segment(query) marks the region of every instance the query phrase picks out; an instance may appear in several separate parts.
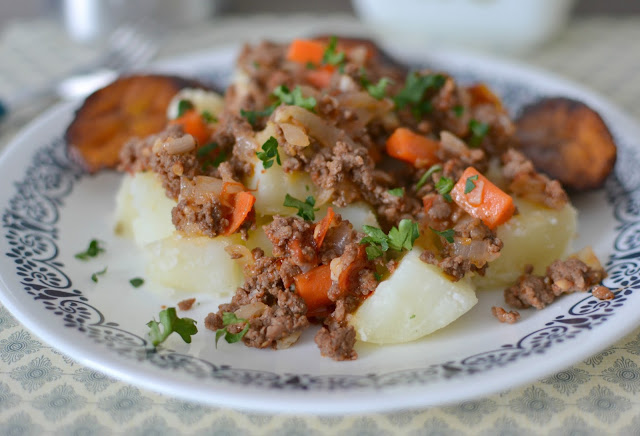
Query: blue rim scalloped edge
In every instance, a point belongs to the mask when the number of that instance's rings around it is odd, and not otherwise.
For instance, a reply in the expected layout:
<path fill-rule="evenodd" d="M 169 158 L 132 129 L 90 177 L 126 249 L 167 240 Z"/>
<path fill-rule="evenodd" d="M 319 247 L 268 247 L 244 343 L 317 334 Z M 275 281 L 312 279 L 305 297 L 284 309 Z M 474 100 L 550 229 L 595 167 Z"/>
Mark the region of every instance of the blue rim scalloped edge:
<path fill-rule="evenodd" d="M 64 326 L 78 331 L 121 356 L 149 363 L 159 368 L 180 371 L 197 379 L 210 378 L 236 385 L 275 389 L 315 391 L 340 391 L 356 389 L 370 389 L 429 384 L 436 381 L 485 372 L 513 363 L 528 356 L 545 353 L 563 343 L 573 340 L 585 331 L 607 322 L 640 286 L 640 200 L 637 189 L 629 190 L 614 175 L 606 183 L 607 200 L 613 207 L 618 233 L 613 245 L 613 253 L 606 265 L 609 276 L 604 283 L 611 288 L 620 290 L 612 301 L 599 301 L 589 294 L 575 304 L 564 314 L 556 317 L 542 328 L 532 332 L 513 343 L 503 345 L 499 348 L 463 358 L 421 368 L 377 374 L 315 376 L 311 374 L 281 374 L 219 365 L 191 356 L 164 349 L 154 351 L 146 339 L 120 328 L 117 323 L 109 322 L 100 310 L 91 305 L 81 290 L 74 289 L 72 281 L 64 271 L 65 265 L 58 260 L 58 225 L 65 198 L 71 195 L 74 186 L 86 173 L 69 159 L 63 139 L 56 139 L 52 143 L 37 150 L 23 180 L 16 184 L 16 192 L 3 214 L 4 235 L 10 247 L 5 256 L 13 260 L 23 291 L 58 316 Z M 532 88 L 494 78 L 489 81 L 502 97 L 506 105 L 515 111 L 543 95 Z M 629 145 L 618 141 L 619 148 L 636 158 Z M 475 76 L 463 72 L 455 75 L 464 81 L 471 81 Z M 218 79 L 229 76 L 228 71 L 212 72 Z"/>

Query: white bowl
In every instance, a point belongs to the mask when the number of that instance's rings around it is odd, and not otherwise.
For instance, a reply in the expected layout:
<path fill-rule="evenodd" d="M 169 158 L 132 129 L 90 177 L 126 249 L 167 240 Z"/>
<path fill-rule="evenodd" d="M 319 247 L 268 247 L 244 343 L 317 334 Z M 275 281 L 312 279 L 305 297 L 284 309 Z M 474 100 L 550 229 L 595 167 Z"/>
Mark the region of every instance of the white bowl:
<path fill-rule="evenodd" d="M 501 52 L 517 52 L 529 49 L 546 41 L 565 26 L 575 0 L 379 0 L 352 0 L 354 8 L 359 17 L 376 33 L 396 43 L 413 46 L 432 44 L 486 49 Z"/>

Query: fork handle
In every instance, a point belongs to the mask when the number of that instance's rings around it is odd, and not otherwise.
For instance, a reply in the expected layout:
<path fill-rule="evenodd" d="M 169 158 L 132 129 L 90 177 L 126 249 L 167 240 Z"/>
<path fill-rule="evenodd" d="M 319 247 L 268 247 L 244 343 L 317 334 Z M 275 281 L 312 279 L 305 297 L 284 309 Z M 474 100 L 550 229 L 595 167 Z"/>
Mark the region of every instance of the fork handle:
<path fill-rule="evenodd" d="M 8 114 L 8 109 L 5 103 L 1 100 L 0 101 L 0 121 L 2 121 Z"/>

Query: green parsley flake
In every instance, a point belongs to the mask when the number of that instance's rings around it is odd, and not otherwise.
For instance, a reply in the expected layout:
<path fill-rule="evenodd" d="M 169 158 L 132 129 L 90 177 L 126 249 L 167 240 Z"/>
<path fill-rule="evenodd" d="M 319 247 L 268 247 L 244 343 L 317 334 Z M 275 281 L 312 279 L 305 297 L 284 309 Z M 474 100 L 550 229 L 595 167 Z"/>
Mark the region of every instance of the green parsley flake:
<path fill-rule="evenodd" d="M 208 167 L 214 167 L 216 168 L 223 162 L 228 159 L 228 154 L 226 151 L 222 150 L 217 154 L 213 160 L 209 159 L 204 162 L 203 163 L 201 168 L 204 173 L 206 171 Z"/>
<path fill-rule="evenodd" d="M 212 151 L 218 147 L 218 144 L 214 142 L 207 144 L 200 148 L 196 151 L 196 156 L 199 158 L 203 158 L 209 155 Z"/>
<path fill-rule="evenodd" d="M 377 282 L 383 281 L 382 280 L 382 274 L 378 273 L 380 272 L 375 271 L 374 273 L 374 277 Z"/>
<path fill-rule="evenodd" d="M 75 254 L 75 258 L 84 261 L 97 256 L 100 253 L 105 251 L 104 248 L 100 247 L 100 241 L 95 239 L 91 240 L 87 249 L 83 252 Z"/>
<path fill-rule="evenodd" d="M 338 40 L 336 36 L 332 36 L 329 41 L 329 43 L 323 55 L 322 63 L 335 66 L 342 67 L 346 60 L 346 56 L 344 52 L 337 52 L 337 46 Z"/>
<path fill-rule="evenodd" d="M 426 99 L 428 91 L 440 89 L 444 84 L 446 80 L 444 76 L 440 74 L 430 74 L 422 76 L 415 72 L 411 72 L 407 77 L 404 87 L 394 98 L 398 110 L 408 106 L 414 115 L 418 118 L 424 114 L 431 112 L 433 108 L 430 101 Z"/>
<path fill-rule="evenodd" d="M 225 327 L 216 331 L 215 345 L 217 349 L 217 344 L 220 338 L 224 336 L 227 343 L 235 343 L 240 341 L 249 330 L 249 325 L 248 320 L 242 318 L 238 318 L 233 312 L 223 312 L 223 326 Z M 233 334 L 228 331 L 228 326 L 238 324 L 245 323 L 245 327 L 240 332 Z"/>
<path fill-rule="evenodd" d="M 419 231 L 418 224 L 408 219 L 402 219 L 397 227 L 393 227 L 387 236 L 380 228 L 366 225 L 363 226 L 363 230 L 366 235 L 360 242 L 360 244 L 368 244 L 365 250 L 370 261 L 381 256 L 390 249 L 398 252 L 412 249 L 414 242 L 419 236 Z"/>
<path fill-rule="evenodd" d="M 465 185 L 464 193 L 467 194 L 474 190 L 476 186 L 474 182 L 478 180 L 478 176 L 477 174 L 467 178 Z"/>
<path fill-rule="evenodd" d="M 176 309 L 171 307 L 164 310 L 159 313 L 160 322 L 153 320 L 147 323 L 147 325 L 150 329 L 149 335 L 152 343 L 155 347 L 164 342 L 171 333 L 175 332 L 179 334 L 186 343 L 191 343 L 191 336 L 196 334 L 198 330 L 196 326 L 196 321 L 190 318 L 179 318 L 176 314 Z M 163 332 L 160 331 L 160 325 L 163 325 Z"/>
<path fill-rule="evenodd" d="M 178 101 L 178 105 L 177 116 L 178 118 L 183 116 L 186 112 L 194 108 L 194 106 L 192 102 L 188 100 L 182 100 Z"/>
<path fill-rule="evenodd" d="M 297 215 L 301 217 L 307 221 L 315 221 L 315 211 L 318 211 L 319 209 L 314 209 L 315 201 L 314 196 L 308 196 L 304 202 L 291 196 L 288 194 L 286 194 L 284 204 L 282 204 L 286 207 L 290 207 L 298 209 Z"/>
<path fill-rule="evenodd" d="M 282 165 L 280 157 L 278 150 L 278 143 L 276 139 L 271 135 L 268 140 L 261 146 L 263 151 L 259 152 L 255 152 L 257 156 L 263 163 L 264 170 L 270 168 L 273 164 L 275 159 L 278 165 Z"/>
<path fill-rule="evenodd" d="M 438 181 L 435 186 L 436 190 L 444 197 L 447 202 L 451 202 L 452 200 L 450 193 L 455 184 L 453 179 L 442 176 Z"/>
<path fill-rule="evenodd" d="M 267 117 L 271 115 L 277 106 L 277 103 L 268 107 L 261 111 L 246 111 L 242 108 L 240 111 L 241 116 L 246 119 L 254 128 L 259 118 Z"/>
<path fill-rule="evenodd" d="M 415 314 L 412 314 L 409 319 L 413 319 L 417 316 Z"/>
<path fill-rule="evenodd" d="M 471 136 L 469 140 L 469 145 L 472 147 L 478 147 L 482 142 L 484 138 L 487 134 L 490 128 L 489 124 L 480 122 L 472 118 L 469 122 L 469 128 L 471 132 Z"/>
<path fill-rule="evenodd" d="M 206 110 L 204 110 L 201 114 L 201 116 L 206 123 L 213 123 L 218 121 L 217 117 L 214 116 L 210 111 Z"/>
<path fill-rule="evenodd" d="M 280 85 L 273 91 L 273 95 L 274 95 L 278 98 L 280 102 L 289 105 L 293 105 L 301 107 L 311 111 L 315 108 L 317 102 L 314 97 L 310 97 L 306 98 L 302 95 L 302 90 L 300 86 L 296 86 L 292 92 L 284 85 Z"/>
<path fill-rule="evenodd" d="M 430 167 L 421 177 L 416 185 L 416 189 L 419 189 L 426 184 L 429 179 L 434 173 L 442 171 L 442 166 L 438 164 L 435 164 Z"/>
<path fill-rule="evenodd" d="M 393 82 L 392 80 L 386 77 L 384 77 L 379 80 L 377 84 L 373 84 L 369 82 L 369 83 L 365 85 L 365 88 L 370 95 L 376 99 L 380 100 L 385 97 L 385 91 L 387 86 Z"/>
<path fill-rule="evenodd" d="M 145 281 L 141 278 L 137 277 L 135 278 L 134 278 L 129 281 L 131 285 L 135 288 L 137 288 L 143 285 Z"/>
<path fill-rule="evenodd" d="M 397 197 L 401 197 L 403 196 L 405 191 L 403 187 L 398 187 L 400 188 L 396 188 L 388 190 L 388 193 L 392 195 Z"/>
<path fill-rule="evenodd" d="M 311 70 L 315 70 L 317 68 L 315 64 L 313 62 L 309 61 L 306 64 L 306 69 Z"/>
<path fill-rule="evenodd" d="M 438 231 L 430 227 L 431 230 L 436 234 L 442 237 L 449 243 L 453 243 L 454 241 L 455 232 L 453 229 L 449 229 L 442 231 Z"/>
<path fill-rule="evenodd" d="M 101 271 L 96 272 L 91 275 L 91 280 L 96 283 L 98 282 L 98 276 L 103 275 L 107 272 L 107 267 L 106 267 Z"/>
<path fill-rule="evenodd" d="M 463 115 L 464 111 L 464 107 L 461 105 L 457 105 L 453 107 L 453 111 L 456 116 L 456 117 L 460 118 Z"/>

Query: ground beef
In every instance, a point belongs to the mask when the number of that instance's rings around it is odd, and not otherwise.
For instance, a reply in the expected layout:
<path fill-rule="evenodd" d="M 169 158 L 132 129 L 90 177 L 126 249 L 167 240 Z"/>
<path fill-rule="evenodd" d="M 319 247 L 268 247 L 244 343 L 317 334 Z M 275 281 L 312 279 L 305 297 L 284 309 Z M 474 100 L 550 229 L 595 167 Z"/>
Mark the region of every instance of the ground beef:
<path fill-rule="evenodd" d="M 501 307 L 493 306 L 491 310 L 493 315 L 493 316 L 497 318 L 499 322 L 504 323 L 513 324 L 519 320 L 520 316 L 519 312 L 515 311 L 507 311 Z"/>
<path fill-rule="evenodd" d="M 192 199 L 185 198 L 180 200 L 176 206 L 172 209 L 172 222 L 177 230 L 181 231 L 189 235 L 201 235 L 213 237 L 224 232 L 229 225 L 229 222 L 223 209 L 219 201 L 212 198 L 206 203 L 201 203 L 197 202 Z"/>
<path fill-rule="evenodd" d="M 503 163 L 502 172 L 504 176 L 510 183 L 509 190 L 515 194 L 524 198 L 557 210 L 562 209 L 569 201 L 566 193 L 560 184 L 557 180 L 551 180 L 546 176 L 537 172 L 534 167 L 531 161 L 520 152 L 510 148 L 501 157 Z"/>
<path fill-rule="evenodd" d="M 455 225 L 453 229 L 455 234 L 453 243 L 444 242 L 440 253 L 441 259 L 437 264 L 443 271 L 458 280 L 464 277 L 467 273 L 472 272 L 484 275 L 489 262 L 497 258 L 500 254 L 503 244 L 494 231 L 490 229 L 479 219 L 465 219 Z M 431 264 L 433 260 L 429 254 L 420 259 Z"/>
<path fill-rule="evenodd" d="M 273 255 L 277 257 L 286 257 L 288 261 L 295 265 L 301 266 L 305 271 L 317 265 L 316 245 L 313 236 L 314 224 L 306 221 L 298 217 L 287 217 L 275 216 L 272 222 L 264 227 L 265 234 L 273 245 Z"/>
<path fill-rule="evenodd" d="M 295 293 L 285 287 L 280 271 L 280 259 L 272 257 L 264 257 L 262 250 L 254 250 L 254 263 L 246 268 L 245 275 L 245 282 L 243 286 L 238 288 L 230 303 L 220 305 L 217 313 L 210 313 L 205 320 L 205 327 L 214 331 L 225 327 L 223 323 L 223 312 L 235 312 L 242 307 L 252 303 L 261 303 L 266 306 L 248 319 L 249 329 L 242 339 L 246 346 L 261 348 L 282 348 L 285 340 L 295 338 L 309 325 L 306 315 L 307 308 L 302 298 Z M 233 326 L 227 326 L 227 330 L 233 333 L 239 333 L 245 326 L 244 322 Z"/>
<path fill-rule="evenodd" d="M 331 327 L 323 326 L 318 332 L 315 337 L 315 341 L 319 348 L 322 356 L 329 357 L 336 361 L 353 360 L 358 358 L 357 352 L 353 349 L 356 339 L 356 332 L 352 326 L 339 326 Z"/>
<path fill-rule="evenodd" d="M 592 293 L 593 296 L 601 300 L 610 300 L 614 298 L 615 294 L 608 288 L 604 286 L 597 286 L 593 288 Z"/>
<path fill-rule="evenodd" d="M 532 274 L 533 267 L 529 265 L 525 268 L 525 272 L 514 285 L 504 291 L 505 300 L 507 304 L 518 309 L 524 309 L 530 307 L 541 309 L 552 303 L 556 298 L 565 293 L 584 292 L 604 278 L 604 272 L 602 268 L 593 268 L 576 258 L 570 258 L 564 261 L 557 260 L 547 267 L 545 276 L 539 276 Z"/>
<path fill-rule="evenodd" d="M 190 298 L 181 301 L 177 304 L 178 308 L 183 311 L 186 311 L 191 309 L 196 300 L 196 298 Z"/>

